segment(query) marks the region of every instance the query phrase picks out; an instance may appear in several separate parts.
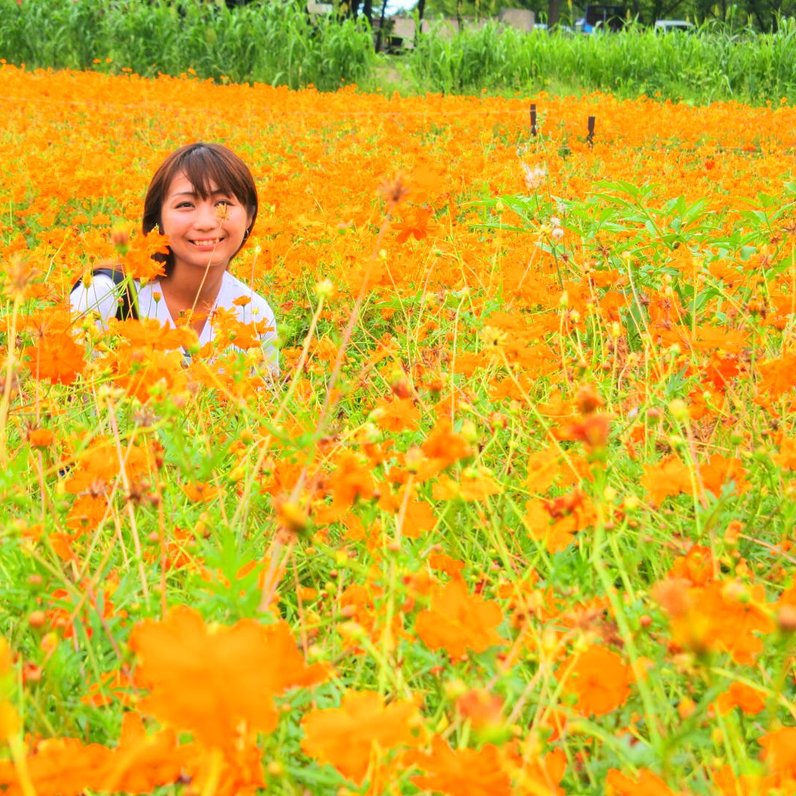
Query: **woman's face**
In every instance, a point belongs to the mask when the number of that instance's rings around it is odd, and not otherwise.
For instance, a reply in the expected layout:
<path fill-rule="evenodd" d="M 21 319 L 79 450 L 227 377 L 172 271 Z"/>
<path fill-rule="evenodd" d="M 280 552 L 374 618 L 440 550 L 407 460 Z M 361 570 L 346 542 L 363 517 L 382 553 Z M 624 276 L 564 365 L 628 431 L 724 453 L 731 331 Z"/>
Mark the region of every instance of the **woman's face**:
<path fill-rule="evenodd" d="M 183 173 L 179 173 L 173 180 L 166 193 L 161 210 L 161 218 L 163 233 L 168 236 L 174 259 L 175 271 L 187 267 L 206 269 L 211 268 L 226 268 L 231 258 L 243 243 L 245 232 L 252 220 L 248 211 L 234 195 L 219 190 L 215 184 L 211 183 L 211 194 L 203 200 Z"/>

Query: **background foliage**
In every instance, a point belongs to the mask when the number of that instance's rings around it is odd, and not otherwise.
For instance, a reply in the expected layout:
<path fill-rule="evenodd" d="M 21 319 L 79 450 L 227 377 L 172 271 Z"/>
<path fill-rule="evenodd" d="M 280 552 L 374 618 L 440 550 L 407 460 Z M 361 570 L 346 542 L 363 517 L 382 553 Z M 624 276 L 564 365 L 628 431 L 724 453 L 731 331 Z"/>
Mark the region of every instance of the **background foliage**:
<path fill-rule="evenodd" d="M 367 78 L 373 58 L 371 35 L 365 22 L 327 17 L 310 18 L 300 6 L 290 2 L 262 2 L 230 10 L 224 4 L 176 3 L 165 0 L 77 0 L 28 0 L 18 5 L 15 0 L 2 0 L 0 7 L 0 56 L 13 63 L 56 68 L 103 68 L 115 71 L 126 68 L 142 75 L 194 73 L 204 77 L 235 82 L 254 81 L 295 88 L 312 84 L 326 91 Z"/>
<path fill-rule="evenodd" d="M 777 30 L 785 18 L 793 17 L 796 12 L 796 2 L 792 0 L 743 0 L 736 2 L 709 0 L 629 0 L 625 4 L 611 0 L 603 5 L 625 5 L 628 17 L 650 27 L 658 19 L 675 19 L 688 20 L 698 24 L 718 24 L 732 32 L 739 32 L 749 28 L 762 32 Z M 467 17 L 483 18 L 493 16 L 508 5 L 502 0 L 426 0 L 426 14 L 454 17 L 458 13 Z M 549 21 L 554 13 L 561 24 L 573 26 L 583 15 L 586 3 L 569 0 L 511 0 L 510 6 L 533 9 L 537 21 Z M 551 5 L 556 8 L 551 14 Z"/>
<path fill-rule="evenodd" d="M 229 10 L 224 4 L 177 4 L 164 0 L 115 2 L 103 0 L 0 0 L 0 56 L 9 62 L 34 67 L 93 69 L 111 72 L 130 71 L 144 75 L 190 73 L 217 81 L 258 82 L 293 87 L 312 85 L 327 91 L 352 82 L 364 88 L 400 86 L 404 91 L 456 93 L 481 91 L 517 92 L 610 90 L 625 96 L 652 95 L 667 99 L 686 99 L 703 102 L 719 99 L 736 99 L 759 104 L 796 98 L 796 23 L 783 21 L 775 34 L 756 34 L 750 29 L 734 32 L 705 25 L 692 35 L 659 35 L 636 26 L 615 35 L 573 36 L 535 32 L 529 35 L 491 25 L 452 37 L 436 32 L 423 36 L 415 50 L 389 60 L 374 55 L 372 34 L 364 18 L 311 17 L 291 2 L 256 2 Z"/>
<path fill-rule="evenodd" d="M 700 102 L 733 98 L 756 103 L 796 98 L 796 25 L 790 23 L 774 35 L 747 36 L 712 33 L 706 29 L 692 35 L 661 35 L 649 30 L 632 30 L 588 36 L 551 36 L 545 33 L 526 34 L 490 25 L 448 39 L 438 36 L 422 37 L 410 63 L 419 83 L 437 91 L 463 93 L 511 88 L 518 90 L 534 86 L 552 89 L 571 88 L 608 90 L 628 97 L 642 93 L 663 98 L 697 98 Z"/>

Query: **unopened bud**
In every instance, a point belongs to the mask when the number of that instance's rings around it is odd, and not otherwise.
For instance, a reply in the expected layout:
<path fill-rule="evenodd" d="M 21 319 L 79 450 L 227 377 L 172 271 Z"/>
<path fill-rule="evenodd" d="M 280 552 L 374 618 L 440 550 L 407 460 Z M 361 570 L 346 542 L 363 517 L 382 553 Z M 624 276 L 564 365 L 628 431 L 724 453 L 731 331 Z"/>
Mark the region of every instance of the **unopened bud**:
<path fill-rule="evenodd" d="M 777 625 L 780 631 L 787 633 L 792 633 L 796 631 L 796 605 L 785 605 L 781 606 L 777 614 Z"/>
<path fill-rule="evenodd" d="M 680 421 L 688 420 L 689 414 L 688 407 L 685 401 L 681 399 L 673 399 L 668 406 L 670 412 L 674 418 Z"/>

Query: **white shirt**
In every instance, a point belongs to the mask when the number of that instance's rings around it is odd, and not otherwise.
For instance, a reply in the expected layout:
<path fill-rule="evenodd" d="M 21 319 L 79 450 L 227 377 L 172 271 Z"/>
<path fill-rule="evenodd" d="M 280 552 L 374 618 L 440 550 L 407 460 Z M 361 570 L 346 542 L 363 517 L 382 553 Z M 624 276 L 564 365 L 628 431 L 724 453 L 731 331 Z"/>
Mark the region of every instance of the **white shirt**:
<path fill-rule="evenodd" d="M 233 312 L 241 323 L 256 323 L 267 328 L 261 337 L 265 356 L 273 371 L 278 372 L 277 354 L 275 345 L 276 329 L 274 314 L 266 300 L 228 272 L 224 272 L 220 289 L 208 318 L 199 336 L 199 343 L 202 347 L 214 339 L 213 314 L 218 308 Z M 103 326 L 117 314 L 119 291 L 110 275 L 94 275 L 88 288 L 80 282 L 70 294 L 70 302 L 73 312 L 84 314 L 92 311 L 98 313 Z M 161 324 L 172 328 L 176 326 L 165 301 L 160 284 L 157 280 L 141 286 L 134 282 L 137 295 L 138 317 L 158 320 Z M 242 305 L 234 302 L 244 296 L 250 300 Z"/>

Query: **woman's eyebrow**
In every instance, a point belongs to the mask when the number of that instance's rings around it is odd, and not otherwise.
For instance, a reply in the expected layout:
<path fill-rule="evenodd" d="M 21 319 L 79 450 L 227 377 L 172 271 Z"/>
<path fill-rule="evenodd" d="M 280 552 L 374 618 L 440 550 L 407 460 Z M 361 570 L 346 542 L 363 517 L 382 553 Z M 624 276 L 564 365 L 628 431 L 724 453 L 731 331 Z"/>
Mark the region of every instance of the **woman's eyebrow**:
<path fill-rule="evenodd" d="M 233 192 L 221 189 L 210 191 L 209 195 L 212 196 L 222 195 L 225 196 L 234 196 Z M 176 192 L 170 195 L 171 197 L 184 196 L 196 196 L 197 192 L 192 190 L 188 191 Z"/>

